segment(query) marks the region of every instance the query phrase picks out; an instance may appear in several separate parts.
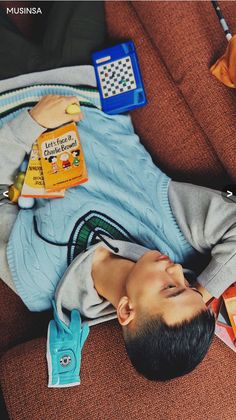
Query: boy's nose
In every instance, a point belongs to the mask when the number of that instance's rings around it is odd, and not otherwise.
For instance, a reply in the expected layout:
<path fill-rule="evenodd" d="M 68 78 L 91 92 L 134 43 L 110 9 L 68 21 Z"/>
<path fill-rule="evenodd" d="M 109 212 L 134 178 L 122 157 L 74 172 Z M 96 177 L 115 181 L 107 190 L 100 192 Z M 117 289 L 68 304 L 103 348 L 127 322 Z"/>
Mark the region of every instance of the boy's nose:
<path fill-rule="evenodd" d="M 185 279 L 183 271 L 183 268 L 181 264 L 173 264 L 173 265 L 167 268 L 166 270 L 169 275 L 172 276 L 173 280 L 177 283 L 175 284 L 183 287 L 186 288 L 190 285 L 189 284 L 188 281 Z"/>
<path fill-rule="evenodd" d="M 170 273 L 174 273 L 178 272 L 183 273 L 183 270 L 181 264 L 175 264 L 171 265 L 171 266 L 167 268 L 167 271 Z"/>

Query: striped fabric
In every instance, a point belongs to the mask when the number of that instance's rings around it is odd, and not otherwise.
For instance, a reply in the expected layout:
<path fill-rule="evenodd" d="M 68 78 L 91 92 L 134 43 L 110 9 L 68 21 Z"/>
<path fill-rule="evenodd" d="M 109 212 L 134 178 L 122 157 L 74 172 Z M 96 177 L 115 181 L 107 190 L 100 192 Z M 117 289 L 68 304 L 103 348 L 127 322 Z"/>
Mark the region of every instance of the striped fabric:
<path fill-rule="evenodd" d="M 81 105 L 101 109 L 101 106 L 99 94 L 96 88 L 80 86 L 72 86 L 57 84 L 40 84 L 12 90 L 0 94 L 0 128 L 5 123 L 15 117 L 20 112 L 25 109 L 28 109 L 32 107 L 44 96 L 50 94 L 69 96 L 76 96 L 80 102 Z"/>

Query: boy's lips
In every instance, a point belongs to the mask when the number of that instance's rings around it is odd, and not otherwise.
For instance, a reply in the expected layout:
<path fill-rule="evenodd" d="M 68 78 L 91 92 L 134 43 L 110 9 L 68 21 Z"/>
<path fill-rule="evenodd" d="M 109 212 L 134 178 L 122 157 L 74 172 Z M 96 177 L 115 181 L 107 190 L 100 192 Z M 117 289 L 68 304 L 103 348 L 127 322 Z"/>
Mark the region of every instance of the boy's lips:
<path fill-rule="evenodd" d="M 161 255 L 161 256 L 157 258 L 157 261 L 164 260 L 170 260 L 170 258 L 169 257 L 165 255 Z"/>

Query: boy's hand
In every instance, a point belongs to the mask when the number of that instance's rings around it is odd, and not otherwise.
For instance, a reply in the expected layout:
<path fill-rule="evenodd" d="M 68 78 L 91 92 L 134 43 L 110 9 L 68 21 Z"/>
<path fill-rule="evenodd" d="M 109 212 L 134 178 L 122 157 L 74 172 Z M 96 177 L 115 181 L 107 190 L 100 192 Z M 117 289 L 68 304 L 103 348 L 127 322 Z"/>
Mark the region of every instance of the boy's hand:
<path fill-rule="evenodd" d="M 40 100 L 29 112 L 32 118 L 40 125 L 46 128 L 52 129 L 64 124 L 72 121 L 77 122 L 83 118 L 83 114 L 81 112 L 76 114 L 67 114 L 66 110 L 69 105 L 75 104 L 79 105 L 79 102 L 77 98 L 73 96 L 68 97 L 68 96 L 51 95 L 47 95 Z"/>

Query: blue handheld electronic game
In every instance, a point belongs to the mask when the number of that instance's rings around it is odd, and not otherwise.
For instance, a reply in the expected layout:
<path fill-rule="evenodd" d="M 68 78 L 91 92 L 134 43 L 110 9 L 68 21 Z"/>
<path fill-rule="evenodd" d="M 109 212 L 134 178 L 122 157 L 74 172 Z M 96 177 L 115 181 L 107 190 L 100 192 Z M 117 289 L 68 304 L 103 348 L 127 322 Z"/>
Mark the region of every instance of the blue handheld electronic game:
<path fill-rule="evenodd" d="M 134 44 L 132 40 L 92 54 L 92 58 L 101 99 L 102 109 L 105 113 L 114 114 L 123 113 L 138 107 L 145 105 L 147 101 L 144 89 L 136 53 Z"/>

